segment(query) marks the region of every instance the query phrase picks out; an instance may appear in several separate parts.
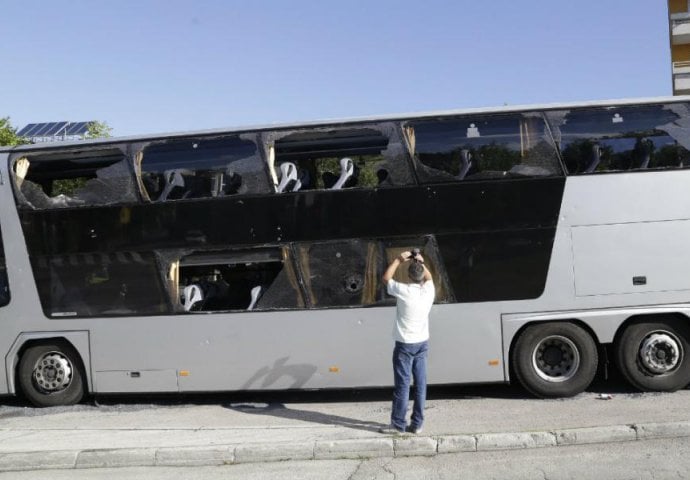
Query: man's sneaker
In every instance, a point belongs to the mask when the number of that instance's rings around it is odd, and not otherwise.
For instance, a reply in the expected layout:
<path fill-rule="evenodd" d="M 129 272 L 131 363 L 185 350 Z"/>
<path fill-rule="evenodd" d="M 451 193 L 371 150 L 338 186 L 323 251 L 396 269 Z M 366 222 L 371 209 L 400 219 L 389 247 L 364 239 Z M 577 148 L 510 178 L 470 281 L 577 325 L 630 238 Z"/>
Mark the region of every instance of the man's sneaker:
<path fill-rule="evenodd" d="M 405 431 L 404 430 L 400 430 L 393 426 L 393 425 L 389 425 L 384 427 L 379 428 L 379 433 L 393 435 L 401 435 L 405 433 Z"/>
<path fill-rule="evenodd" d="M 409 426 L 407 429 L 408 432 L 414 434 L 420 434 L 423 432 L 423 428 L 421 426 L 417 427 Z"/>

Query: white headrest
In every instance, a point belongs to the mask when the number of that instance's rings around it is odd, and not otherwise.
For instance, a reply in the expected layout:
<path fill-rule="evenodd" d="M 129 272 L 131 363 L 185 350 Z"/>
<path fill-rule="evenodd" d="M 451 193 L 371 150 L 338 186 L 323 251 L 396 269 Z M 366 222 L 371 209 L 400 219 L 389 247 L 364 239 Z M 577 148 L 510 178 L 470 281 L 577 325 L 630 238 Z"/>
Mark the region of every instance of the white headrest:
<path fill-rule="evenodd" d="M 285 189 L 287 185 L 290 181 L 297 181 L 297 168 L 294 163 L 289 162 L 285 162 L 280 165 L 281 179 L 279 184 L 277 188 L 277 193 L 282 193 Z"/>
<path fill-rule="evenodd" d="M 338 180 L 331 189 L 341 189 L 347 180 L 353 175 L 354 171 L 354 165 L 352 159 L 348 157 L 345 157 L 340 160 L 341 172 L 340 178 Z"/>
<path fill-rule="evenodd" d="M 203 300 L 203 294 L 201 288 L 195 284 L 191 284 L 193 285 L 186 286 L 183 291 L 184 299 L 184 311 L 190 311 L 196 303 Z"/>

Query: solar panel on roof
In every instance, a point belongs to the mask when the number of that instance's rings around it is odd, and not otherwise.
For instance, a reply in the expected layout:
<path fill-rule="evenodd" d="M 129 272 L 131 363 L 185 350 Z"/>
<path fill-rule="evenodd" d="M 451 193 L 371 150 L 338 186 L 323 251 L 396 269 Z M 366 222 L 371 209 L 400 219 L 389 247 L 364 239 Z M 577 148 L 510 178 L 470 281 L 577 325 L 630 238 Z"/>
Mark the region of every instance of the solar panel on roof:
<path fill-rule="evenodd" d="M 93 122 L 75 122 L 70 124 L 67 128 L 66 135 L 82 135 L 87 133 L 89 124 Z"/>
<path fill-rule="evenodd" d="M 88 128 L 92 121 L 84 122 L 72 122 L 63 121 L 59 122 L 33 123 L 27 125 L 18 131 L 19 136 L 31 138 L 57 136 L 74 136 L 83 135 L 88 132 Z"/>
<path fill-rule="evenodd" d="M 38 124 L 34 123 L 30 123 L 17 132 L 18 137 L 19 136 L 27 136 L 28 132 L 35 128 Z"/>

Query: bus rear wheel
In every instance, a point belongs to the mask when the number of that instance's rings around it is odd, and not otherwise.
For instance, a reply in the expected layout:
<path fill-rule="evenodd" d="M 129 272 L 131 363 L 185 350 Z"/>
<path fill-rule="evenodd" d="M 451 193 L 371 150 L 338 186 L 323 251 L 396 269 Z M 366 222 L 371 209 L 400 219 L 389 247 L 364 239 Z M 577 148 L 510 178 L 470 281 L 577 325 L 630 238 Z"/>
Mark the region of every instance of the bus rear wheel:
<path fill-rule="evenodd" d="M 585 330 L 575 324 L 564 322 L 554 322 L 528 326 L 519 336 L 512 351 L 511 360 L 516 377 L 526 390 L 538 397 L 567 397 L 576 395 L 589 386 L 596 373 L 598 362 L 598 355 L 595 341 Z"/>
<path fill-rule="evenodd" d="M 20 360 L 18 374 L 18 379 L 21 390 L 30 402 L 36 406 L 43 407 L 74 404 L 79 402 L 84 394 L 83 376 L 80 359 L 76 351 L 70 345 L 60 342 L 36 345 L 27 348 Z"/>
<path fill-rule="evenodd" d="M 675 391 L 686 386 L 690 381 L 690 346 L 688 342 L 690 335 L 690 327 L 687 322 L 673 317 L 667 317 L 653 321 L 646 321 L 634 323 L 626 327 L 615 346 L 615 352 L 617 364 L 622 374 L 630 384 L 642 391 Z"/>

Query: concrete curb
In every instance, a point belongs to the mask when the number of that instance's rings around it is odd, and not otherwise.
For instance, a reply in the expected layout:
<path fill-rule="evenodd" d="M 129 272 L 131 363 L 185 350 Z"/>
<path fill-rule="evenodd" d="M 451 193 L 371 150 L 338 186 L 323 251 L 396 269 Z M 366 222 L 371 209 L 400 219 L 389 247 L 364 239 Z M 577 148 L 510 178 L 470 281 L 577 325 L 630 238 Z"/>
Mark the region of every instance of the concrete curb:
<path fill-rule="evenodd" d="M 0 472 L 36 470 L 105 468 L 147 466 L 212 466 L 258 462 L 269 462 L 290 460 L 361 459 L 381 457 L 430 456 L 449 453 L 556 447 L 587 444 L 637 441 L 661 438 L 690 437 L 690 421 L 666 423 L 655 423 L 564 429 L 552 431 L 425 436 L 387 436 L 372 438 L 327 441 L 319 440 L 297 443 L 293 442 L 234 445 L 211 445 L 207 447 L 177 447 L 47 451 L 0 453 Z"/>

